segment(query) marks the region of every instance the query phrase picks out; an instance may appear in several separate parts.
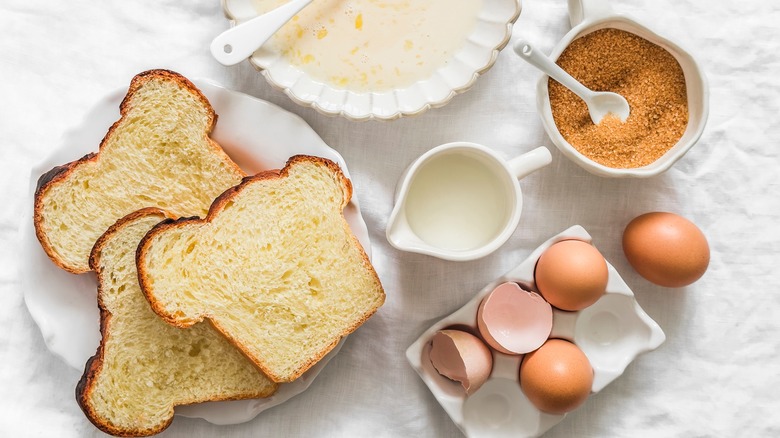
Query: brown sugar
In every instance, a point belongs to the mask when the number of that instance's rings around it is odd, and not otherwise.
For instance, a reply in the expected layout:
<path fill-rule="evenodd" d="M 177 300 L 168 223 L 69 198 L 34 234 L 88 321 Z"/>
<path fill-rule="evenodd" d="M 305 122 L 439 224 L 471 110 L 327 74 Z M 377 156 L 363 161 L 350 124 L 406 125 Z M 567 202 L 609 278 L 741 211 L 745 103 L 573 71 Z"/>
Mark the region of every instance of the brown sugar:
<path fill-rule="evenodd" d="M 595 162 L 611 168 L 636 168 L 652 163 L 673 147 L 682 136 L 688 123 L 688 110 L 685 81 L 682 69 L 676 59 L 665 49 L 629 32 L 608 28 L 593 32 L 573 41 L 558 58 L 557 64 L 587 87 L 595 91 L 609 91 L 621 94 L 629 102 L 630 114 L 625 123 L 612 116 L 605 117 L 599 125 L 594 125 L 584 102 L 572 92 L 551 78 L 548 83 L 551 108 L 555 123 L 562 136 L 578 151 Z"/>

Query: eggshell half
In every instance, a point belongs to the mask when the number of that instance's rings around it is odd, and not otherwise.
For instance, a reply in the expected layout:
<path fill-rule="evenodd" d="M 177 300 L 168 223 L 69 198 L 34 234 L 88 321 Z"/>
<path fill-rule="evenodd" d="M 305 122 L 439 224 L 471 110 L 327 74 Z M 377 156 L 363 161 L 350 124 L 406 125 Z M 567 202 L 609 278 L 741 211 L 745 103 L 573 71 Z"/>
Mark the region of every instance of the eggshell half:
<path fill-rule="evenodd" d="M 695 282 L 706 272 L 710 258 L 710 250 L 706 237 L 700 229 L 690 221 L 676 214 L 665 212 L 652 212 L 638 216 L 627 225 L 623 233 L 622 246 L 627 259 L 633 268 L 643 277 L 651 282 L 664 287 L 683 287 Z"/>
<path fill-rule="evenodd" d="M 505 354 L 523 354 L 534 350 L 540 347 L 550 335 L 553 321 L 552 308 L 549 303 L 537 293 L 524 290 L 517 283 L 508 282 L 499 285 L 483 299 L 478 309 L 477 320 L 479 331 L 483 338 L 491 347 Z"/>
<path fill-rule="evenodd" d="M 492 370 L 493 362 L 492 354 L 487 346 L 478 338 L 470 333 L 459 330 L 439 330 L 433 337 L 429 356 L 432 364 L 439 374 L 450 379 L 461 383 L 467 395 L 471 395 L 481 387 L 487 380 Z"/>
<path fill-rule="evenodd" d="M 594 379 L 592 366 L 583 352 L 573 343 L 559 339 L 550 339 L 540 348 L 524 357 L 520 367 L 520 385 L 527 398 L 541 411 L 553 414 L 561 414 L 574 410 L 586 401 L 591 391 Z"/>
<path fill-rule="evenodd" d="M 565 240 L 554 244 L 542 253 L 536 265 L 535 272 L 535 280 L 537 288 L 543 297 L 552 305 L 562 310 L 573 311 L 581 310 L 593 304 L 605 293 L 609 275 L 606 261 L 599 251 L 592 245 L 580 240 Z"/>

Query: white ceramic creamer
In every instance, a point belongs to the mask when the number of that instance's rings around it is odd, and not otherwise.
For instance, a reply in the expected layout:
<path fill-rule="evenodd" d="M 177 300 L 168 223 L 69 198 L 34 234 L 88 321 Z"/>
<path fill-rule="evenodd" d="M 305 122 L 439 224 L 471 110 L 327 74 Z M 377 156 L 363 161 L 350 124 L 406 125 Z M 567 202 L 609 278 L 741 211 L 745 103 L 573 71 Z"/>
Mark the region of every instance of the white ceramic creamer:
<path fill-rule="evenodd" d="M 387 240 L 397 249 L 429 255 L 448 260 L 462 261 L 480 258 L 494 251 L 506 242 L 517 226 L 522 208 L 522 194 L 518 180 L 550 163 L 551 157 L 548 149 L 540 147 L 511 160 L 505 160 L 483 145 L 464 142 L 454 142 L 435 147 L 421 156 L 407 168 L 398 185 L 395 202 L 386 230 Z"/>

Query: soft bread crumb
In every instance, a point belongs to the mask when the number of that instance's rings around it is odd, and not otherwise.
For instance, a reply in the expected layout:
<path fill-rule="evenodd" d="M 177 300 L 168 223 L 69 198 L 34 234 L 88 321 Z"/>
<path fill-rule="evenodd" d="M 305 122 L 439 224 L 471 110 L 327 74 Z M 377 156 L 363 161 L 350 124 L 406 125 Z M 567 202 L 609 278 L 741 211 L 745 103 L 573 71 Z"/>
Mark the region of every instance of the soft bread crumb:
<path fill-rule="evenodd" d="M 166 216 L 160 210 L 146 209 L 119 220 L 96 244 L 91 260 L 98 277 L 102 340 L 97 353 L 88 363 L 85 372 L 77 388 L 77 399 L 90 420 L 103 431 L 117 435 L 143 436 L 158 433 L 171 423 L 175 406 L 206 401 L 264 397 L 271 395 L 277 387 L 208 323 L 197 324 L 185 329 L 174 327 L 161 320 L 151 309 L 139 287 L 135 265 L 135 250 L 143 235 Z"/>
<path fill-rule="evenodd" d="M 205 220 L 183 220 L 158 226 L 146 236 L 139 249 L 138 263 L 142 287 L 157 313 L 173 324 L 184 326 L 207 318 L 276 382 L 293 381 L 332 349 L 342 337 L 352 332 L 383 304 L 385 296 L 379 280 L 365 253 L 344 219 L 343 209 L 351 197 L 351 186 L 336 164 L 321 158 L 300 156 L 292 158 L 279 175 L 265 174 L 249 179 L 217 199 Z"/>
<path fill-rule="evenodd" d="M 111 127 L 100 145 L 99 152 L 54 169 L 41 177 L 35 197 L 35 225 L 38 238 L 50 258 L 62 268 L 75 273 L 88 272 L 88 258 L 93 244 L 102 233 L 119 218 L 144 207 L 162 208 L 177 216 L 205 215 L 212 200 L 226 189 L 240 182 L 245 175 L 209 136 L 217 117 L 208 101 L 194 85 L 178 74 L 163 70 L 152 70 L 138 75 L 132 80 L 129 91 L 121 105 L 121 118 Z"/>

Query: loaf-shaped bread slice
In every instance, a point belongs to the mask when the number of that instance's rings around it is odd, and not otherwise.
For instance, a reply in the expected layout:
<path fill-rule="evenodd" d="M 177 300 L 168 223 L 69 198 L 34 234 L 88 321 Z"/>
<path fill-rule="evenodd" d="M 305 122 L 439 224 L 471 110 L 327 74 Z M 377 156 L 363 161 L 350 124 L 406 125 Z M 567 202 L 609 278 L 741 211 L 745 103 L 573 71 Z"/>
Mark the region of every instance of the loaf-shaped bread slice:
<path fill-rule="evenodd" d="M 241 170 L 209 136 L 218 118 L 205 96 L 188 80 L 179 74 L 165 70 L 151 70 L 135 76 L 120 107 L 121 118 L 112 125 L 99 146 L 99 150 L 78 160 L 55 168 L 40 177 L 35 195 L 34 218 L 36 234 L 46 253 L 57 265 L 70 272 L 81 273 L 89 270 L 88 260 L 91 249 L 98 237 L 119 218 L 144 207 L 162 208 L 177 216 L 205 215 L 212 201 L 226 189 L 239 183 L 245 175 Z"/>
<path fill-rule="evenodd" d="M 385 295 L 378 277 L 362 247 L 352 233 L 342 213 L 352 194 L 351 183 L 336 164 L 326 159 L 308 156 L 295 156 L 278 172 L 265 172 L 245 180 L 216 199 L 205 219 L 194 218 L 163 222 L 146 235 L 139 247 L 137 261 L 141 286 L 156 313 L 172 324 L 185 328 L 206 318 L 275 381 L 286 382 L 296 379 L 372 315 L 384 303 Z"/>
<path fill-rule="evenodd" d="M 208 401 L 265 397 L 273 394 L 277 385 L 270 380 L 207 322 L 184 329 L 168 325 L 152 311 L 139 287 L 136 266 L 136 248 L 143 236 L 156 224 L 167 217 L 162 211 L 150 208 L 133 213 L 121 219 L 97 240 L 90 258 L 90 264 L 97 274 L 102 340 L 95 356 L 90 359 L 76 390 L 77 401 L 89 419 L 104 432 L 119 436 L 147 436 L 163 431 L 173 420 L 174 406 Z"/>

